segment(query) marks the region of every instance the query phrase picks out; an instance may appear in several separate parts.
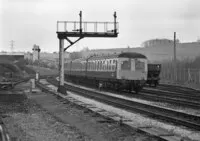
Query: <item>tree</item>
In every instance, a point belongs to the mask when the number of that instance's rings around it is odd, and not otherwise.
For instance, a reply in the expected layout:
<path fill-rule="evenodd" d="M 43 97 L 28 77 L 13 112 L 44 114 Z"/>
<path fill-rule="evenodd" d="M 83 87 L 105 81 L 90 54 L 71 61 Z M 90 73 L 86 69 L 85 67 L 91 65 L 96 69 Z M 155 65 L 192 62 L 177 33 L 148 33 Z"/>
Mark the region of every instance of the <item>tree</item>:
<path fill-rule="evenodd" d="M 82 58 L 82 52 L 72 52 L 70 55 L 70 59 L 73 59 L 71 60 Z"/>

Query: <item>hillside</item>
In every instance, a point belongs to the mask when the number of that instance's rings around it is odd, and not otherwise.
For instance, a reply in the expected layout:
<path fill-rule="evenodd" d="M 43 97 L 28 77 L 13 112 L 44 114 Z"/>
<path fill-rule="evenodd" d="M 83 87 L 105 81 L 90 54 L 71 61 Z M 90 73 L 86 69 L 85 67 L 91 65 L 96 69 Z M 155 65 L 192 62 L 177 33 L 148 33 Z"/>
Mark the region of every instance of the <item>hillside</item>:
<path fill-rule="evenodd" d="M 89 56 L 95 54 L 110 54 L 124 52 L 136 52 L 144 54 L 147 56 L 150 62 L 166 60 L 171 60 L 173 57 L 173 45 L 169 45 L 167 44 L 165 45 L 155 45 L 150 47 L 146 47 L 128 48 L 121 48 L 109 49 L 105 49 L 91 50 L 88 52 L 83 52 L 83 56 Z M 193 43 L 178 43 L 177 46 L 177 59 L 181 60 L 186 59 L 193 59 L 198 56 L 200 55 L 200 43 L 196 42 L 191 42 Z"/>

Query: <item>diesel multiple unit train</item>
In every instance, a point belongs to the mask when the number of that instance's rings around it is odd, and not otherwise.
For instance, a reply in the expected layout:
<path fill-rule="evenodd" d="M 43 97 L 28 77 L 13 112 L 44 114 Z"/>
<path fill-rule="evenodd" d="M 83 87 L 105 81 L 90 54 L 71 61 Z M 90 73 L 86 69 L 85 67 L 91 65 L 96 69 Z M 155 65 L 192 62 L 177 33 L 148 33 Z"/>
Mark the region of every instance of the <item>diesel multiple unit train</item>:
<path fill-rule="evenodd" d="M 98 56 L 92 56 L 88 58 L 85 59 L 83 58 L 69 61 L 65 63 L 65 78 L 71 80 L 78 82 L 77 81 L 85 83 L 89 82 L 96 85 L 98 87 L 111 87 L 119 90 L 123 89 L 131 91 L 133 90 L 137 93 L 140 91 L 145 84 L 147 80 L 147 72 L 148 74 L 147 65 L 147 57 L 139 53 L 128 52 L 124 52 L 124 53 L 108 55 Z"/>

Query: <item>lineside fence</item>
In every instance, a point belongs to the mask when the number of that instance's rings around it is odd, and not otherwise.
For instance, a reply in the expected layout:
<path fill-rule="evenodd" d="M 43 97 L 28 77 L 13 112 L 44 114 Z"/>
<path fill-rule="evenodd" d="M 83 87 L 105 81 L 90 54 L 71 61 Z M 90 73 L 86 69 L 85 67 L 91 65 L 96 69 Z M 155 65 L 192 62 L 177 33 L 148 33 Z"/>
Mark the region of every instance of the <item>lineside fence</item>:
<path fill-rule="evenodd" d="M 162 70 L 160 75 L 161 81 L 159 82 L 164 83 L 173 84 L 182 85 L 188 87 L 190 87 L 200 89 L 200 69 L 184 68 L 178 68 L 176 69 L 172 67 L 168 67 L 166 68 L 162 68 Z"/>

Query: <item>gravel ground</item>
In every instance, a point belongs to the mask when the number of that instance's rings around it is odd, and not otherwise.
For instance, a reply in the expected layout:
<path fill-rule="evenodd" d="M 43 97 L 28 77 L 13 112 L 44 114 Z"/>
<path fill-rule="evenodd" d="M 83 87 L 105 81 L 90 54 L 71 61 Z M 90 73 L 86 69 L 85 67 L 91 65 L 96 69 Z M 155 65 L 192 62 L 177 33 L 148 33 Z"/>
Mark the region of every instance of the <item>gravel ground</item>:
<path fill-rule="evenodd" d="M 8 92 L 4 92 L 0 91 L 0 94 L 6 93 L 11 95 L 7 101 L 1 100 L 0 103 L 0 110 L 1 118 L 5 125 L 10 135 L 13 140 L 26 141 L 67 141 L 65 140 L 74 141 L 90 141 L 94 140 L 101 141 L 134 141 L 132 140 L 140 141 L 144 140 L 145 141 L 158 140 L 151 136 L 145 134 L 139 133 L 135 130 L 127 126 L 121 126 L 115 122 L 107 123 L 105 117 L 99 116 L 101 115 L 96 116 L 82 107 L 76 105 L 70 102 L 65 101 L 63 104 L 63 100 L 52 95 L 41 92 L 34 93 L 30 94 L 27 90 L 30 84 L 28 83 L 23 83 L 18 86 L 13 90 Z M 23 91 L 27 93 L 25 94 L 28 98 L 24 97 Z M 16 99 L 16 93 L 20 97 Z M 14 98 L 13 100 L 12 94 L 15 94 Z"/>
<path fill-rule="evenodd" d="M 165 129 L 176 134 L 188 139 L 197 141 L 200 137 L 200 132 L 198 131 L 196 131 L 190 130 L 186 128 L 164 123 L 153 119 L 142 116 L 140 114 L 136 114 L 128 112 L 124 110 L 120 110 L 117 108 L 104 104 L 101 103 L 94 100 L 89 99 L 82 97 L 70 92 L 68 92 L 68 96 L 72 97 L 85 103 L 91 104 L 95 106 L 96 107 L 104 109 L 108 111 L 116 113 L 126 118 L 126 119 L 130 119 L 135 122 L 131 123 L 129 121 L 129 124 L 132 124 L 136 126 L 152 126 Z M 149 101 L 132 98 L 127 98 L 130 100 L 155 105 L 160 105 L 156 102 L 151 102 Z M 104 92 L 104 93 L 118 97 L 125 98 L 124 96 L 113 95 L 112 93 Z M 56 88 L 56 87 L 52 85 L 48 85 L 50 88 L 55 90 Z M 165 106 L 166 108 L 170 108 L 166 105 L 162 104 L 162 106 Z M 80 87 L 84 88 L 86 87 L 78 85 Z M 41 82 L 45 84 L 47 82 Z M 91 88 L 85 88 L 87 89 L 93 89 Z M 184 111 L 185 113 L 185 108 Z M 73 85 L 75 85 L 74 83 Z M 155 104 L 156 103 L 158 104 Z"/>

